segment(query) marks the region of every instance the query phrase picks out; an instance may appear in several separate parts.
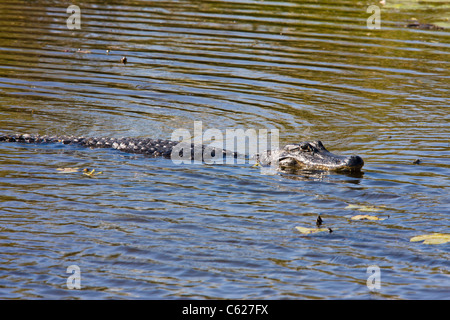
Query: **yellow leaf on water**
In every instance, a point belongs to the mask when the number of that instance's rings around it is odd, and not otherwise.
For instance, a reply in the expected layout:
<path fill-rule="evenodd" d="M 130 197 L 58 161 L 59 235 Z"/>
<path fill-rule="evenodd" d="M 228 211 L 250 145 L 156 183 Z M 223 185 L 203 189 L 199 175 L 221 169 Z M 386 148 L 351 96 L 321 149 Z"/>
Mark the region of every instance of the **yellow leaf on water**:
<path fill-rule="evenodd" d="M 443 238 L 430 238 L 432 239 L 428 239 L 423 242 L 425 244 L 441 244 L 446 243 L 450 241 L 450 237 L 449 239 Z"/>
<path fill-rule="evenodd" d="M 95 176 L 96 175 L 102 174 L 101 170 L 100 172 L 95 172 L 95 169 L 92 169 L 92 171 L 88 171 L 90 170 L 86 168 L 84 169 L 83 170 L 83 174 L 88 176 L 91 177 Z"/>
<path fill-rule="evenodd" d="M 450 242 L 450 234 L 432 233 L 434 234 L 416 236 L 411 238 L 409 242 L 425 241 L 422 243 L 427 244 L 441 244 L 445 243 Z"/>
<path fill-rule="evenodd" d="M 350 204 L 344 209 L 355 209 L 360 211 L 369 212 L 381 211 L 382 209 L 379 208 L 374 206 L 370 206 L 356 205 Z"/>
<path fill-rule="evenodd" d="M 376 216 L 366 215 L 357 215 L 350 218 L 353 220 L 378 220 L 382 221 L 380 220 L 384 220 L 387 218 L 380 218 Z"/>
<path fill-rule="evenodd" d="M 78 172 L 79 168 L 57 168 L 56 170 L 60 171 L 58 172 L 61 173 L 71 173 Z"/>
<path fill-rule="evenodd" d="M 303 234 L 309 234 L 325 231 L 331 232 L 330 231 L 328 228 L 309 228 L 297 226 L 296 229 Z"/>

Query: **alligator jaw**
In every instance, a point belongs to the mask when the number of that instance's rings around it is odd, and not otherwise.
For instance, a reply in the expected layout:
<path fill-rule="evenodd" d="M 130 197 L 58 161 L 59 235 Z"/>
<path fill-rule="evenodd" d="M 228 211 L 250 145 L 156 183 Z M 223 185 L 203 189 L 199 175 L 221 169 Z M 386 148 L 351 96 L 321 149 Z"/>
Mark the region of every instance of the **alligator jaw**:
<path fill-rule="evenodd" d="M 307 163 L 303 162 L 295 157 L 284 157 L 280 160 L 279 167 L 282 169 L 287 169 L 310 170 L 325 170 L 330 171 L 349 172 L 353 172 L 360 171 L 364 164 L 364 162 L 362 158 L 358 156 L 349 156 L 351 157 L 346 157 L 336 163 Z"/>

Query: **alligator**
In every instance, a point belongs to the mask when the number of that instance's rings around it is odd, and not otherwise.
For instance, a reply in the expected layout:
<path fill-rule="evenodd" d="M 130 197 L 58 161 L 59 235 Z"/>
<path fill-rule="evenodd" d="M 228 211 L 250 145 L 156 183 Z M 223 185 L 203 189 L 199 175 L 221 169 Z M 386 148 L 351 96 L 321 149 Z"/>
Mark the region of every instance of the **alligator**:
<path fill-rule="evenodd" d="M 0 135 L 0 141 L 9 142 L 36 143 L 34 144 L 51 143 L 73 144 L 91 148 L 111 148 L 130 153 L 135 153 L 142 154 L 153 157 L 162 157 L 172 159 L 174 154 L 183 157 L 184 150 L 190 152 L 189 159 L 198 159 L 199 154 L 202 160 L 206 160 L 205 155 L 213 157 L 222 153 L 224 157 L 238 157 L 238 153 L 203 145 L 200 145 L 200 148 L 193 144 L 186 144 L 180 149 L 181 143 L 176 141 L 144 138 L 100 138 L 65 136 L 53 136 L 33 134 L 15 134 L 11 135 Z M 360 171 L 364 164 L 363 158 L 356 156 L 343 156 L 334 154 L 328 151 L 323 145 L 321 141 L 314 141 L 310 142 L 304 142 L 297 144 L 289 144 L 280 149 L 264 151 L 260 154 L 253 155 L 256 162 L 262 166 L 274 166 L 281 170 L 289 169 L 302 170 L 314 170 L 347 171 L 353 172 Z"/>

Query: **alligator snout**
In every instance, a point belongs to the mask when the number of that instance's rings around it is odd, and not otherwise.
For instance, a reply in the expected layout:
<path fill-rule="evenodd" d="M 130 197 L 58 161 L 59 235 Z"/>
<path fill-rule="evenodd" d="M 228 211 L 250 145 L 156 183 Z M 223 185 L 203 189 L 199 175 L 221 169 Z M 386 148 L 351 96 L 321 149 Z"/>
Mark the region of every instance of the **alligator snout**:
<path fill-rule="evenodd" d="M 359 170 L 364 166 L 364 162 L 362 158 L 359 156 L 354 155 L 349 157 L 348 158 L 346 165 L 345 164 L 344 168 L 348 168 L 347 170 L 351 171 L 355 171 Z"/>

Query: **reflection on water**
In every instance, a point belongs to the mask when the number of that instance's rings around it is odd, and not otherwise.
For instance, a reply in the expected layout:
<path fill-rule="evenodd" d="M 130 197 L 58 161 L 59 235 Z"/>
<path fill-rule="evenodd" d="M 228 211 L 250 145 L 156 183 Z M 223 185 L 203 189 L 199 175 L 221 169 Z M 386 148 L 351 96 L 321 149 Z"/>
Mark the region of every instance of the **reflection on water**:
<path fill-rule="evenodd" d="M 94 0 L 81 2 L 81 30 L 67 30 L 65 5 L 52 1 L 9 1 L 0 3 L 0 133 L 26 133 L 169 138 L 176 128 L 192 128 L 194 121 L 203 121 L 204 128 L 280 129 L 281 144 L 320 139 L 332 153 L 360 155 L 366 163 L 361 176 L 318 172 L 267 174 L 246 165 L 211 165 L 178 166 L 165 159 L 150 159 L 109 150 L 92 150 L 69 146 L 0 144 L 0 297 L 5 298 L 266 298 L 344 298 L 445 299 L 450 286 L 448 244 L 432 245 L 408 242 L 411 237 L 435 232 L 448 233 L 450 146 L 448 81 L 449 30 L 422 30 L 405 28 L 405 21 L 414 18 L 425 23 L 445 20 L 446 7 L 426 3 L 423 8 L 385 7 L 381 13 L 381 30 L 367 30 L 367 4 L 350 1 L 331 2 L 211 1 L 119 1 L 106 3 Z M 294 226 L 314 227 L 318 213 L 334 232 L 330 234 L 301 235 Z M 82 291 L 66 289 L 66 268 L 73 264 L 80 266 Z M 366 286 L 369 265 L 379 265 L 382 275 L 381 289 L 373 294 Z M 348 205 L 377 208 L 371 215 L 389 215 L 389 219 L 378 221 L 351 221 L 351 216 L 363 212 Z M 93 179 L 78 173 L 62 174 L 56 168 L 93 168 L 104 173 Z M 119 62 L 126 55 L 127 64 Z"/>

